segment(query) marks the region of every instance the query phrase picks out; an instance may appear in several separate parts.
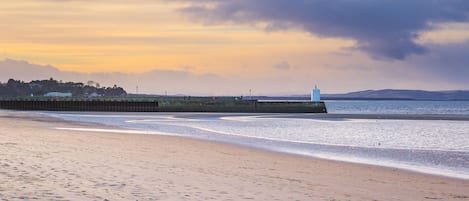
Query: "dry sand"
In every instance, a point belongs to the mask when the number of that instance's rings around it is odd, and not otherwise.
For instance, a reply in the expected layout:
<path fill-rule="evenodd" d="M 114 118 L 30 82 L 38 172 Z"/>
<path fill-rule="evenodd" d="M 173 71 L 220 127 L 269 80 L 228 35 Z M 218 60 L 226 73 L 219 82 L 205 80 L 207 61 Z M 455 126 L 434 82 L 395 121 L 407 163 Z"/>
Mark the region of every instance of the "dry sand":
<path fill-rule="evenodd" d="M 0 200 L 184 200 L 469 200 L 469 181 L 435 176 L 393 169 L 316 159 L 252 149 L 231 145 L 173 137 L 161 136 L 118 134 L 54 130 L 53 127 L 88 127 L 96 125 L 69 123 L 26 113 L 8 112 L 2 111 L 0 117 Z"/>

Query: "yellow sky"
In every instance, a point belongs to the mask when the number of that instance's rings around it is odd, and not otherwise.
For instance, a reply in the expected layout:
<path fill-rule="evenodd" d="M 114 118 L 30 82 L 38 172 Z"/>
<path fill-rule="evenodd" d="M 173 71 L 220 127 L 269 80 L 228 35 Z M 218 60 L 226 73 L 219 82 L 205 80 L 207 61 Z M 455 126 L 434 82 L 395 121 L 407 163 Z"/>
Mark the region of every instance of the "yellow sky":
<path fill-rule="evenodd" d="M 154 70 L 163 70 L 186 71 L 196 75 L 213 74 L 231 79 L 241 77 L 248 79 L 266 78 L 271 81 L 264 81 L 265 88 L 281 79 L 285 92 L 298 87 L 300 91 L 306 91 L 317 83 L 321 83 L 333 91 L 339 91 L 369 88 L 369 78 L 375 78 L 373 82 L 381 85 L 371 85 L 378 87 L 396 86 L 406 88 L 427 86 L 426 79 L 420 79 L 416 85 L 412 80 L 420 74 L 403 61 L 375 60 L 365 53 L 355 50 L 356 41 L 344 38 L 322 38 L 299 29 L 269 32 L 263 28 L 263 24 L 239 25 L 232 24 L 206 25 L 177 11 L 185 5 L 172 1 L 154 0 L 6 0 L 0 2 L 0 59 L 7 58 L 22 60 L 41 65 L 51 65 L 61 70 L 90 73 L 97 72 L 120 72 L 137 74 Z M 433 30 L 422 33 L 417 42 L 424 44 L 437 44 L 460 43 L 469 39 L 469 25 L 462 23 L 437 24 Z M 416 76 L 407 78 L 405 82 L 395 82 L 387 73 L 399 72 L 393 68 L 407 70 L 401 77 L 411 73 Z M 443 79 L 437 86 L 446 86 Z"/>
<path fill-rule="evenodd" d="M 108 3 L 104 1 L 0 1 L 0 19 L 2 26 L 0 33 L 0 56 L 27 60 L 36 63 L 53 65 L 65 70 L 84 72 L 106 72 L 110 71 L 129 72 L 145 72 L 153 69 L 188 70 L 200 73 L 234 74 L 251 73 L 262 73 L 278 63 L 285 61 L 295 60 L 292 65 L 303 66 L 312 65 L 311 60 L 318 64 L 326 52 L 334 52 L 353 45 L 354 41 L 339 39 L 321 39 L 300 31 L 266 33 L 261 28 L 230 25 L 206 26 L 191 21 L 177 11 L 178 4 L 162 3 L 158 1 L 140 1 L 135 2 L 115 1 Z"/>

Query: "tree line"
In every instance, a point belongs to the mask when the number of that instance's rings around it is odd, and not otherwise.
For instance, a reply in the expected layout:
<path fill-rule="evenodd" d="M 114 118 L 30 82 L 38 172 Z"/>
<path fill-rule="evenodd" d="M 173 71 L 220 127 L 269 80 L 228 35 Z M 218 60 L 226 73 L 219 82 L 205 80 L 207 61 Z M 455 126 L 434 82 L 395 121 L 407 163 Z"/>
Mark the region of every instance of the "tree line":
<path fill-rule="evenodd" d="M 55 80 L 52 77 L 48 80 L 34 80 L 30 82 L 26 82 L 19 80 L 10 79 L 5 83 L 0 83 L 0 96 L 5 97 L 14 97 L 37 96 L 43 96 L 48 93 L 52 92 L 67 93 L 71 93 L 73 97 L 90 97 L 94 96 L 111 97 L 115 97 L 126 96 L 127 92 L 121 87 L 115 85 L 112 87 L 102 87 L 97 83 L 93 81 L 89 81 L 85 84 L 80 82 L 66 82 Z"/>

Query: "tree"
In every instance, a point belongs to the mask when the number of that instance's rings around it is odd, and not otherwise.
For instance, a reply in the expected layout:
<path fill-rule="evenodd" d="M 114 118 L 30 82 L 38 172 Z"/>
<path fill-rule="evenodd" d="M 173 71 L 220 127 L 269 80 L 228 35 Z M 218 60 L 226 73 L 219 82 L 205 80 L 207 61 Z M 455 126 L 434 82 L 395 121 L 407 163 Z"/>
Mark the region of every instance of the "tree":
<path fill-rule="evenodd" d="M 52 92 L 72 93 L 73 97 L 86 97 L 91 94 L 95 93 L 101 96 L 126 96 L 127 92 L 123 88 L 113 85 L 113 87 L 101 88 L 100 87 L 99 83 L 92 81 L 88 81 L 86 86 L 82 83 L 78 82 L 59 82 L 51 78 L 48 80 L 35 80 L 28 83 L 19 80 L 9 79 L 6 84 L 0 84 L 0 96 L 7 96 L 11 97 L 24 96 L 30 96 L 31 93 L 35 96 L 41 96 L 47 93 Z"/>

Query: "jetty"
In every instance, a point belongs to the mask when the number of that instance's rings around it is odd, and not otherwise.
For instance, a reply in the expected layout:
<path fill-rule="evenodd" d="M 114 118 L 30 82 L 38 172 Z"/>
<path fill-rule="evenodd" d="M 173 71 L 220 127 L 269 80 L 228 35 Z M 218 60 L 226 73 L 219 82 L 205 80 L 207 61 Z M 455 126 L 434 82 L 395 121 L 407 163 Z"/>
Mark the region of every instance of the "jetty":
<path fill-rule="evenodd" d="M 4 98 L 0 99 L 0 109 L 17 110 L 31 110 L 54 111 L 81 111 L 104 112 L 215 112 L 238 113 L 327 113 L 326 104 L 322 101 L 311 101 L 304 102 L 247 100 L 240 97 L 109 97 L 87 98 L 59 97 L 24 97 L 22 98 Z"/>

